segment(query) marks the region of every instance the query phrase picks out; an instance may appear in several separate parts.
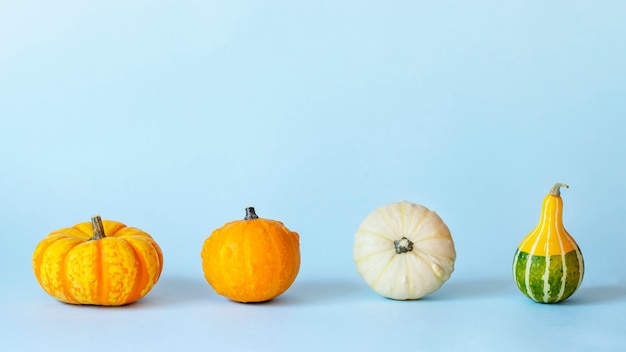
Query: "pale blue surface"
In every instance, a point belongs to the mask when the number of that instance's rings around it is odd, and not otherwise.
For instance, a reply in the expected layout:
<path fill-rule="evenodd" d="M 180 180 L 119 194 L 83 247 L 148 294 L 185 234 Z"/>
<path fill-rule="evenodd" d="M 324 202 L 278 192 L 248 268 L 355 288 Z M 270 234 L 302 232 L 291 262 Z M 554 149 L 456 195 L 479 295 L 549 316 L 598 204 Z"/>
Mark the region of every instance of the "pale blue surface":
<path fill-rule="evenodd" d="M 53 1 L 0 1 L 0 229 L 3 244 L 0 248 L 0 309 L 2 350 L 107 350 L 126 351 L 146 345 L 158 350 L 377 350 L 490 350 L 625 350 L 626 339 L 626 291 L 624 222 L 626 190 L 626 99 L 626 3 L 619 1 L 487 1 L 469 2 L 381 1 L 193 1 L 183 2 L 141 1 Z M 165 271 L 155 289 L 138 304 L 118 309 L 68 306 L 54 301 L 37 286 L 30 264 L 33 248 L 50 231 L 85 221 L 94 213 L 144 229 L 155 237 L 165 253 Z M 352 237 L 362 218 L 379 206 L 404 199 L 437 210 L 452 231 L 458 254 L 455 273 L 440 291 L 418 302 L 396 302 L 380 298 L 361 281 L 352 262 Z M 278 219 L 301 235 L 302 269 L 291 290 L 268 305 L 234 304 L 214 294 L 201 275 L 199 252 L 204 238 L 223 223 L 242 217 L 248 205 L 256 206 L 259 216 Z M 588 267 L 582 287 L 568 302 L 552 306 L 533 304 L 517 291 L 510 271 L 515 247 L 537 222 L 542 198 L 556 181 L 572 186 L 563 192 L 565 225 L 581 246 Z"/>

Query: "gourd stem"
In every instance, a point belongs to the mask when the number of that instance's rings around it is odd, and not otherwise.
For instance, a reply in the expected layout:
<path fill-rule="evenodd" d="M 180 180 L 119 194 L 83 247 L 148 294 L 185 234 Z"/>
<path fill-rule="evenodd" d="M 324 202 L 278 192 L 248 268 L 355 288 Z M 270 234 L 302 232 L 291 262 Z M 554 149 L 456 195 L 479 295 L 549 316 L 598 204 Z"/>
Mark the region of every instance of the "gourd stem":
<path fill-rule="evenodd" d="M 89 239 L 92 240 L 99 240 L 105 238 L 104 228 L 103 226 L 101 217 L 98 215 L 96 215 L 91 218 L 91 221 L 93 229 L 93 236 Z"/>
<path fill-rule="evenodd" d="M 403 237 L 399 240 L 395 240 L 394 243 L 395 249 L 397 254 L 400 254 L 412 251 L 414 243 L 411 241 L 406 237 Z"/>
<path fill-rule="evenodd" d="M 245 214 L 244 220 L 247 220 L 258 219 L 258 217 L 255 211 L 254 207 L 248 207 L 244 210 L 246 211 L 246 216 Z"/>
<path fill-rule="evenodd" d="M 560 188 L 563 187 L 568 188 L 570 187 L 566 184 L 560 183 L 556 183 L 550 191 L 550 195 L 558 197 L 560 196 Z"/>

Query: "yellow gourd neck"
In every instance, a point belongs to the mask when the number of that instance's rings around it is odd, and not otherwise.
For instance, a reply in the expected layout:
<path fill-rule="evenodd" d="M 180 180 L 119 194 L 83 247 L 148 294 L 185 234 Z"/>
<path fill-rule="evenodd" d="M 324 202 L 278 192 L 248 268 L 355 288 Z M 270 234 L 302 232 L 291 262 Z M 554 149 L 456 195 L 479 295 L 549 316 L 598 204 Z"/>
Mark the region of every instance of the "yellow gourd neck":
<path fill-rule="evenodd" d="M 518 248 L 522 251 L 536 255 L 557 255 L 568 252 L 576 248 L 576 244 L 569 234 L 568 234 L 563 225 L 562 216 L 563 202 L 560 196 L 560 187 L 568 188 L 566 184 L 557 183 L 544 198 L 539 222 L 536 228 L 527 235 Z"/>
<path fill-rule="evenodd" d="M 545 196 L 542 205 L 542 210 L 539 222 L 537 227 L 545 230 L 552 229 L 559 229 L 563 227 L 562 218 L 562 209 L 563 203 L 561 197 L 550 194 Z"/>

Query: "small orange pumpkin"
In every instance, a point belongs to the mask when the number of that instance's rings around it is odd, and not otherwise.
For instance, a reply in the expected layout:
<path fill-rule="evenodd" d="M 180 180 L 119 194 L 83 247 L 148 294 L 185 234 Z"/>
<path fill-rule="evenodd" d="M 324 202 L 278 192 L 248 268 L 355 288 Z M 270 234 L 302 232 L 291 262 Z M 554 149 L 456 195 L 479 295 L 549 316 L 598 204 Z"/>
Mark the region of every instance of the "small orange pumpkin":
<path fill-rule="evenodd" d="M 150 235 L 140 230 L 115 221 L 103 220 L 98 216 L 94 216 L 91 222 L 84 222 L 71 227 L 52 232 L 36 246 L 33 256 L 33 267 L 36 278 L 43 289 L 53 297 L 65 303 L 110 306 L 117 306 L 135 302 L 147 294 L 157 282 L 162 270 L 163 256 L 160 248 Z"/>
<path fill-rule="evenodd" d="M 292 285 L 299 271 L 300 263 L 299 234 L 289 230 L 280 221 L 258 218 L 253 207 L 248 207 L 244 220 L 232 221 L 217 229 L 205 240 L 201 253 L 202 263 L 205 278 L 217 293 L 237 302 L 260 302 L 267 301 L 283 293 Z"/>

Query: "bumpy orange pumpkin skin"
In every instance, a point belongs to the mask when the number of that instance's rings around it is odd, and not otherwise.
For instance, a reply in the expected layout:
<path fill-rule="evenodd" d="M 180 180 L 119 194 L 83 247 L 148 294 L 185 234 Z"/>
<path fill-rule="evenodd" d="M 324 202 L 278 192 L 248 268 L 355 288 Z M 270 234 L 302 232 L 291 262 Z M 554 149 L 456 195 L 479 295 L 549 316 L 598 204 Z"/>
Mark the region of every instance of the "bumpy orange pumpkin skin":
<path fill-rule="evenodd" d="M 227 223 L 214 231 L 205 241 L 201 252 L 202 266 L 205 278 L 217 293 L 234 301 L 243 303 L 268 301 L 282 294 L 292 285 L 299 271 L 300 263 L 299 234 L 289 230 L 280 221 L 257 218 L 253 208 L 248 208 L 246 219 Z"/>
<path fill-rule="evenodd" d="M 157 282 L 161 274 L 163 263 L 163 255 L 161 249 L 150 235 L 136 228 L 128 227 L 120 222 L 105 220 L 95 217 L 89 222 L 80 223 L 70 228 L 61 229 L 51 233 L 37 245 L 33 255 L 33 267 L 36 278 L 45 292 L 62 302 L 73 304 L 111 306 L 119 306 L 134 302 L 145 296 Z M 94 229 L 99 222 L 100 230 Z M 96 235 L 100 231 L 104 233 Z"/>

